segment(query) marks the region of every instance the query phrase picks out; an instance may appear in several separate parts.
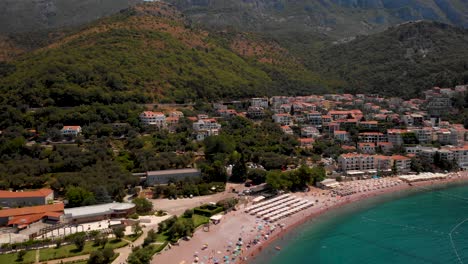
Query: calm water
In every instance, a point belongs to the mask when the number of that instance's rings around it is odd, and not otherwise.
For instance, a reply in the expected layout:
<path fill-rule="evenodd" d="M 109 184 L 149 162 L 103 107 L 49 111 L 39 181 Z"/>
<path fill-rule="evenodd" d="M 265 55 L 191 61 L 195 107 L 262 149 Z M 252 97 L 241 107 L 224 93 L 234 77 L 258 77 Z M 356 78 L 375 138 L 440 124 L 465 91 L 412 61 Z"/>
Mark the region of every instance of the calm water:
<path fill-rule="evenodd" d="M 362 201 L 354 205 L 349 205 L 338 210 L 330 212 L 315 219 L 288 234 L 263 251 L 252 263 L 259 264 L 307 263 L 382 264 L 390 263 L 395 264 L 401 263 L 408 264 L 437 263 L 468 263 L 468 185 L 458 186 L 451 185 L 431 191 L 418 191 L 394 193 L 383 197 Z M 280 246 L 283 250 L 275 251 L 274 246 Z"/>

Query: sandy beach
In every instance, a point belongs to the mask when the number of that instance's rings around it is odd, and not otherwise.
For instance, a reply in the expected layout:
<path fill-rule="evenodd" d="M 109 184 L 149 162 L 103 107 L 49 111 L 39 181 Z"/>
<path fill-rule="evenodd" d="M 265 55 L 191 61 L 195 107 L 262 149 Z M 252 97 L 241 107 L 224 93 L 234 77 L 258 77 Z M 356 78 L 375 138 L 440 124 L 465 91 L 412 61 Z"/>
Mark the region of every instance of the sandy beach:
<path fill-rule="evenodd" d="M 283 236 L 289 231 L 302 224 L 310 219 L 335 208 L 371 197 L 388 193 L 414 188 L 426 188 L 430 186 L 468 180 L 468 172 L 451 173 L 445 180 L 425 181 L 409 184 L 402 181 L 395 177 L 346 182 L 342 184 L 340 193 L 347 193 L 345 196 L 336 195 L 336 191 L 324 190 L 313 188 L 308 192 L 292 193 L 295 197 L 312 201 L 315 205 L 306 209 L 271 223 L 248 213 L 243 210 L 252 203 L 242 203 L 237 206 L 238 210 L 226 214 L 218 225 L 210 225 L 210 231 L 198 229 L 190 241 L 181 240 L 179 245 L 168 248 L 152 258 L 152 263 L 183 263 L 187 264 L 194 263 L 246 263 L 265 248 L 273 241 Z"/>

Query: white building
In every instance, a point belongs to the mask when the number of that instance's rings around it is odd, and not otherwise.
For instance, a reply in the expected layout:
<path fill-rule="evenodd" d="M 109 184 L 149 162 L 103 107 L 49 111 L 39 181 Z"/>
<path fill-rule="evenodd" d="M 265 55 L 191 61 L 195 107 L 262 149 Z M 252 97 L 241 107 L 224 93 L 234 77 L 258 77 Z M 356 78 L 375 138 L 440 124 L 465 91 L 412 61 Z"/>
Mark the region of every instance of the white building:
<path fill-rule="evenodd" d="M 268 108 L 269 103 L 268 98 L 251 98 L 250 102 L 252 107 L 257 107 Z"/>
<path fill-rule="evenodd" d="M 61 130 L 62 134 L 66 136 L 76 136 L 82 132 L 82 130 L 81 126 L 64 126 Z"/>
<path fill-rule="evenodd" d="M 142 113 L 139 115 L 141 122 L 147 125 L 157 126 L 159 128 L 165 128 L 167 127 L 166 118 L 164 114 L 160 112 L 146 111 Z"/>
<path fill-rule="evenodd" d="M 291 125 L 292 121 L 292 118 L 290 114 L 286 113 L 282 114 L 274 114 L 272 117 L 274 122 L 283 125 Z"/>

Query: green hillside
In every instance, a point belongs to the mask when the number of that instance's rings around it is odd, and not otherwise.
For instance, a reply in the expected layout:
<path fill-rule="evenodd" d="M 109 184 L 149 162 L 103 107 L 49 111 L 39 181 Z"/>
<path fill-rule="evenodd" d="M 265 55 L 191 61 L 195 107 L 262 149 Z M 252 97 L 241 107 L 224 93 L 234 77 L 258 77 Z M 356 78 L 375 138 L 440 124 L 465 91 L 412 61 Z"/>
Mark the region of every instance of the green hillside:
<path fill-rule="evenodd" d="M 96 103 L 109 104 L 127 102 L 172 102 L 193 101 L 199 99 L 236 98 L 248 96 L 285 92 L 290 93 L 322 91 L 326 84 L 296 61 L 283 49 L 272 44 L 270 49 L 256 51 L 251 54 L 236 53 L 228 38 L 191 28 L 181 14 L 165 4 L 154 3 L 137 6 L 121 13 L 99 21 L 78 32 L 69 35 L 53 44 L 8 63 L 3 63 L 0 68 L 2 98 L 4 103 L 10 105 L 28 105 L 34 107 L 51 106 L 73 106 Z M 251 41 L 244 44 L 244 49 L 256 49 L 257 41 Z"/>

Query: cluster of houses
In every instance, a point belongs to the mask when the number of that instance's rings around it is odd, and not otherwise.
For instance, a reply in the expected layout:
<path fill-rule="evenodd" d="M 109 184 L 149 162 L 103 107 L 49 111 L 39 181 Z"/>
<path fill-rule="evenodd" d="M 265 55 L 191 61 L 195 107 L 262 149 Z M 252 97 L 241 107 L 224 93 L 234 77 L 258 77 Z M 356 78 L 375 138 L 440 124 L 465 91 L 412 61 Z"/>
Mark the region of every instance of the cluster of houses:
<path fill-rule="evenodd" d="M 455 160 L 461 169 L 468 169 L 467 131 L 462 124 L 452 124 L 442 120 L 443 114 L 452 109 L 452 98 L 464 95 L 467 91 L 467 86 L 458 86 L 454 88 L 434 88 L 425 92 L 425 99 L 416 98 L 407 100 L 398 97 L 384 98 L 377 95 L 357 94 L 335 94 L 300 96 L 293 97 L 285 96 L 264 97 L 226 103 L 219 102 L 213 104 L 214 113 L 210 116 L 203 114 L 187 118 L 192 124 L 194 132 L 193 137 L 200 142 L 209 136 L 218 135 L 222 129 L 218 119 L 228 120 L 235 116 L 242 116 L 253 120 L 271 117 L 274 122 L 279 124 L 284 133 L 297 136 L 302 148 L 311 148 L 316 139 L 325 136 L 333 139 L 347 152 L 353 152 L 361 157 L 377 157 L 376 160 L 380 160 L 383 154 L 392 156 L 394 148 L 405 147 L 408 155 L 426 155 L 438 153 L 444 158 Z M 145 111 L 140 114 L 140 119 L 143 124 L 173 131 L 180 118 L 184 117 L 183 113 L 179 111 L 161 112 Z M 63 135 L 77 135 L 82 131 L 80 126 L 65 126 L 62 130 Z M 340 170 L 347 171 L 354 167 L 340 165 Z M 435 143 L 440 147 L 435 150 L 430 147 L 424 147 Z"/>

